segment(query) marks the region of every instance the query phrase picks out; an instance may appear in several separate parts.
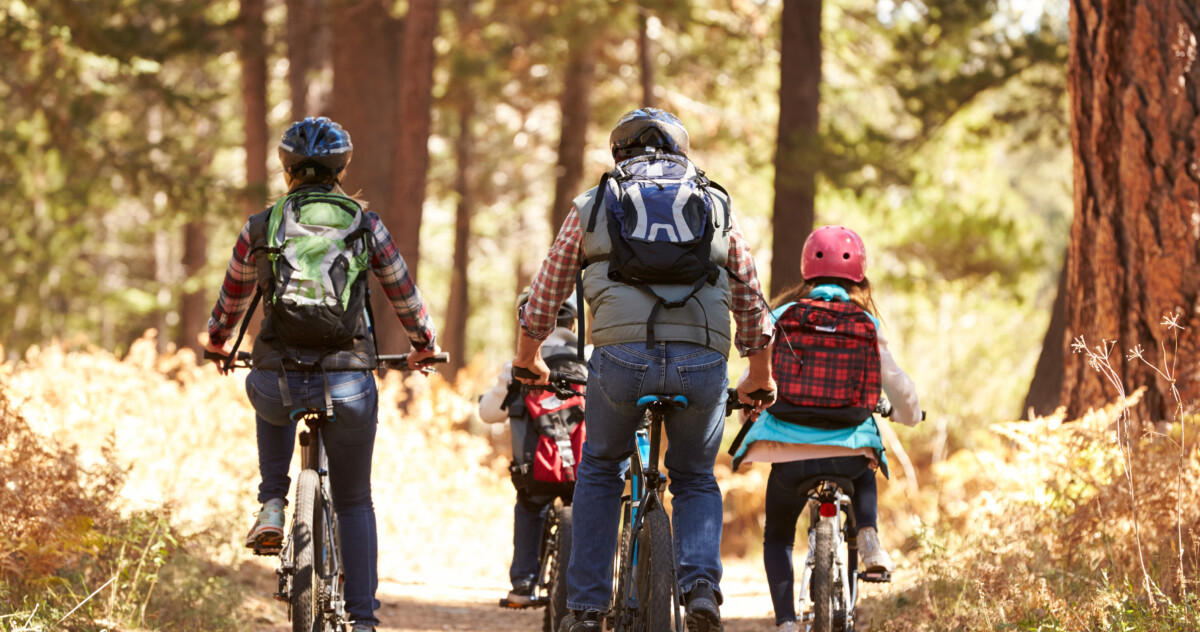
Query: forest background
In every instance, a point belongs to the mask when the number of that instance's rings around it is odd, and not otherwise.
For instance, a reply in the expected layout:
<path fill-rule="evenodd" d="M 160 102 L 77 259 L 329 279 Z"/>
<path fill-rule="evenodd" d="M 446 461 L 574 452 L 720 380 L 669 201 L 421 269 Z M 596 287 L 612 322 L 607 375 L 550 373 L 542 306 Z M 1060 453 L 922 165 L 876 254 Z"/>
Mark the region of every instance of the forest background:
<path fill-rule="evenodd" d="M 233 241 L 245 218 L 284 192 L 275 142 L 291 120 L 325 114 L 346 125 L 356 144 L 346 186 L 367 198 L 395 234 L 455 361 L 435 390 L 470 402 L 513 351 L 513 298 L 529 282 L 572 198 L 611 165 L 607 134 L 621 113 L 646 104 L 674 111 L 690 130 L 694 160 L 731 193 L 769 295 L 797 280 L 799 246 L 813 225 L 842 224 L 858 230 L 867 244 L 871 277 L 892 348 L 917 385 L 930 421 L 902 435 L 907 467 L 898 486 L 894 541 L 922 571 L 982 546 L 963 525 L 1017 501 L 1079 524 L 1070 541 L 1046 535 L 1037 519 L 1008 536 L 1008 544 L 1042 539 L 1059 571 L 1027 569 L 1011 595 L 1028 621 L 1072 627 L 1066 611 L 1085 601 L 1084 622 L 1196 616 L 1188 597 L 1196 553 L 1185 513 L 1195 455 L 1185 432 L 1194 398 L 1197 230 L 1197 10 L 1186 0 L 1119 3 L 1096 0 L 725 0 L 557 1 L 130 0 L 8 0 L 0 14 L 0 143 L 0 335 L 13 425 L 25 415 L 46 436 L 68 429 L 44 383 L 73 362 L 43 359 L 69 353 L 128 360 L 140 340 L 168 363 L 134 360 L 156 378 L 194 384 L 177 363 L 198 347 Z M 924 601 L 901 591 L 882 610 L 942 629 L 940 602 L 1002 603 L 961 577 L 923 583 Z M 28 557 L 9 552 L 4 587 L 15 614 L 32 610 Z M 1170 532 L 1137 507 L 1165 499 L 1138 486 L 1167 489 L 1174 533 L 1142 555 L 1142 534 Z M 733 495 L 731 524 L 756 528 L 762 506 Z M 1132 463 L 1160 449 L 1172 469 L 1134 480 Z M 1122 490 L 1129 495 L 1111 533 L 1092 521 L 1089 502 L 1116 512 Z M 1062 468 L 1035 471 L 1031 490 L 1013 491 L 1031 477 L 1023 458 L 1046 451 Z M 402 352 L 404 338 L 390 319 L 380 319 L 380 348 Z M 1115 400 L 1122 404 L 1085 423 L 1022 443 Z M 1106 554 L 1078 563 L 1076 547 L 1103 539 Z M 78 578 L 82 553 L 44 571 Z M 466 405 L 445 421 L 477 435 Z M 982 562 L 997 585 L 1013 579 L 992 559 Z M 1046 585 L 1045 604 L 1019 588 Z M 996 423 L 1025 417 L 1039 421 L 998 430 Z M 753 537 L 746 535 L 737 553 L 753 555 Z M 142 457 L 112 456 L 118 470 Z M 482 434 L 497 455 L 504 441 Z"/>

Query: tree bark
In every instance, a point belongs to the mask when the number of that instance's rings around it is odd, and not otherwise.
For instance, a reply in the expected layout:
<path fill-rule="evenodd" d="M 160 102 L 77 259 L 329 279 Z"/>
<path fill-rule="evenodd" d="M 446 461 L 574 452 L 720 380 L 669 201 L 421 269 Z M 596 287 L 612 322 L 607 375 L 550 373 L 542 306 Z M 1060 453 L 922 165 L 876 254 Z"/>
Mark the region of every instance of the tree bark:
<path fill-rule="evenodd" d="M 1074 153 L 1074 216 L 1067 262 L 1064 350 L 1080 336 L 1093 348 L 1108 339 L 1115 343 L 1110 360 L 1127 393 L 1144 386 L 1148 391 L 1133 414 L 1146 422 L 1173 418 L 1176 404 L 1169 383 L 1140 361 L 1125 359 L 1132 348 L 1141 347 L 1149 361 L 1162 366 L 1166 350 L 1184 403 L 1200 397 L 1195 366 L 1200 326 L 1200 205 L 1200 172 L 1195 161 L 1200 144 L 1200 66 L 1197 62 L 1197 35 L 1200 31 L 1200 8 L 1188 0 L 1072 0 L 1071 46 L 1068 77 L 1072 115 L 1071 132 Z M 1083 353 L 1067 356 L 1062 397 L 1069 419 L 1112 400 L 1116 393 L 1090 365 Z M 1162 326 L 1164 316 L 1178 314 L 1182 332 Z"/>
<path fill-rule="evenodd" d="M 177 348 L 189 348 L 199 354 L 203 349 L 199 341 L 198 334 L 206 330 L 208 314 L 209 293 L 203 289 L 183 293 L 180 309 L 181 318 L 175 339 Z M 185 280 L 195 279 L 202 272 L 207 260 L 207 225 L 203 219 L 195 219 L 186 223 L 183 229 L 183 252 L 182 261 Z"/>
<path fill-rule="evenodd" d="M 822 0 L 784 0 L 781 21 L 780 110 L 775 168 L 775 197 L 773 211 L 773 239 L 770 288 L 773 296 L 800 281 L 801 248 L 796 247 L 812 230 L 814 225 L 817 161 L 817 137 L 818 133 L 822 51 L 821 36 Z"/>
<path fill-rule="evenodd" d="M 400 76 L 399 54 L 403 23 L 390 15 L 387 2 L 383 0 L 332 0 L 328 3 L 331 40 L 342 44 L 331 46 L 333 87 L 328 115 L 349 131 L 354 147 L 353 158 L 343 177 L 343 188 L 352 195 L 360 195 L 369 203 L 368 208 L 377 212 L 394 237 L 403 221 L 392 195 L 392 167 Z M 371 293 L 372 311 L 375 317 L 376 340 L 382 353 L 400 353 L 409 347 L 387 296 L 376 286 Z"/>
<path fill-rule="evenodd" d="M 459 119 L 459 134 L 455 148 L 457 167 L 455 187 L 459 197 L 456 215 L 453 267 L 445 321 L 444 350 L 449 353 L 450 358 L 445 374 L 453 380 L 467 363 L 467 324 L 469 313 L 469 263 L 471 220 L 474 210 L 474 198 L 472 192 L 472 153 L 473 137 L 471 133 L 474 103 L 469 98 L 460 106 Z"/>
<path fill-rule="evenodd" d="M 564 76 L 563 91 L 560 98 L 561 126 L 555 184 L 555 191 L 550 215 L 551 235 L 557 234 L 569 211 L 571 200 L 582 191 L 581 184 L 584 174 L 584 158 L 587 131 L 590 119 L 590 96 L 594 79 L 596 63 L 596 37 L 585 29 L 575 29 L 575 37 L 569 43 L 570 48 Z"/>
<path fill-rule="evenodd" d="M 654 93 L 655 77 L 653 42 L 648 33 L 648 10 L 639 3 L 638 10 L 638 30 L 639 56 L 641 68 L 641 78 L 643 99 L 642 106 L 647 107 L 657 107 Z"/>
<path fill-rule="evenodd" d="M 316 37 L 316 0 L 286 0 L 287 13 L 286 36 L 288 55 L 288 76 L 292 121 L 299 121 L 310 115 L 308 96 L 308 76 L 313 67 L 316 57 L 313 53 Z"/>
<path fill-rule="evenodd" d="M 267 53 L 265 45 L 264 0 L 241 0 L 239 20 L 241 43 L 242 83 L 244 116 L 246 163 L 245 211 L 247 216 L 265 209 L 267 194 L 267 96 L 266 92 L 267 72 Z"/>
<path fill-rule="evenodd" d="M 1053 413 L 1060 404 L 1062 392 L 1064 363 L 1064 337 L 1066 329 L 1066 280 L 1067 276 L 1066 253 L 1064 253 L 1064 262 L 1060 271 L 1055 300 L 1052 307 L 1051 315 L 1033 378 L 1022 409 L 1022 413 L 1044 416 Z"/>

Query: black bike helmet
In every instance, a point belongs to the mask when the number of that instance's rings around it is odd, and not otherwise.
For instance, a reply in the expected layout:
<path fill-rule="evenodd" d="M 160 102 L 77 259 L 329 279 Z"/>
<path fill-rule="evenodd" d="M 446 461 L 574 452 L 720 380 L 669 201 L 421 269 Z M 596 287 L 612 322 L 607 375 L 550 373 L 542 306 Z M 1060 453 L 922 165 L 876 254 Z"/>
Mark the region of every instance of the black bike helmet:
<path fill-rule="evenodd" d="M 349 133 L 338 124 L 325 117 L 309 117 L 301 121 L 293 123 L 283 134 L 278 148 L 279 156 L 285 170 L 294 177 L 309 178 L 320 175 L 321 170 L 336 177 L 346 166 L 352 157 L 353 147 Z"/>
<path fill-rule="evenodd" d="M 610 148 L 615 160 L 620 160 L 644 153 L 647 148 L 660 149 L 667 152 L 686 156 L 690 148 L 690 142 L 688 133 L 681 121 L 673 114 L 657 108 L 640 108 L 624 115 L 610 134 Z"/>

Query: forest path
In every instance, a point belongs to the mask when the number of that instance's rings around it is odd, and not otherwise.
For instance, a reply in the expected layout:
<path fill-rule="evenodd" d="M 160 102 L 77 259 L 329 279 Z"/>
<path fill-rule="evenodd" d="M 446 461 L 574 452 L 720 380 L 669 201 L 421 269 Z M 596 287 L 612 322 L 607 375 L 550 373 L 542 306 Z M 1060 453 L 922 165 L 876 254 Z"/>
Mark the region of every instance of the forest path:
<path fill-rule="evenodd" d="M 378 614 L 383 623 L 378 632 L 440 632 L 448 630 L 474 632 L 536 632 L 542 630 L 543 614 L 542 609 L 517 611 L 500 609 L 497 602 L 507 592 L 507 585 L 467 585 L 451 581 L 423 583 L 389 581 L 385 579 L 381 584 L 378 597 L 383 604 Z M 776 629 L 760 561 L 754 560 L 737 560 L 726 564 L 723 585 L 726 597 L 722 611 L 726 632 L 772 632 Z M 284 605 L 270 599 L 272 573 L 266 571 L 257 579 L 246 577 L 252 584 L 242 610 L 253 613 L 252 632 L 289 632 L 290 627 Z M 870 627 L 860 626 L 863 631 Z"/>

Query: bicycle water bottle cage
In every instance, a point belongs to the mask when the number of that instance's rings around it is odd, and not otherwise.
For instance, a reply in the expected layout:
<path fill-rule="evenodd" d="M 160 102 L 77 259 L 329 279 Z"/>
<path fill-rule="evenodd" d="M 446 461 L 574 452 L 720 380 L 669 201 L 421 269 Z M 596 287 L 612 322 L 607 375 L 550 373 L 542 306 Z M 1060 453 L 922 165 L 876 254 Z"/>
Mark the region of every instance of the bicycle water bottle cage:
<path fill-rule="evenodd" d="M 638 407 L 652 407 L 663 408 L 670 407 L 680 411 L 688 409 L 689 402 L 685 396 L 681 395 L 659 395 L 647 395 L 638 399 L 637 403 Z"/>

